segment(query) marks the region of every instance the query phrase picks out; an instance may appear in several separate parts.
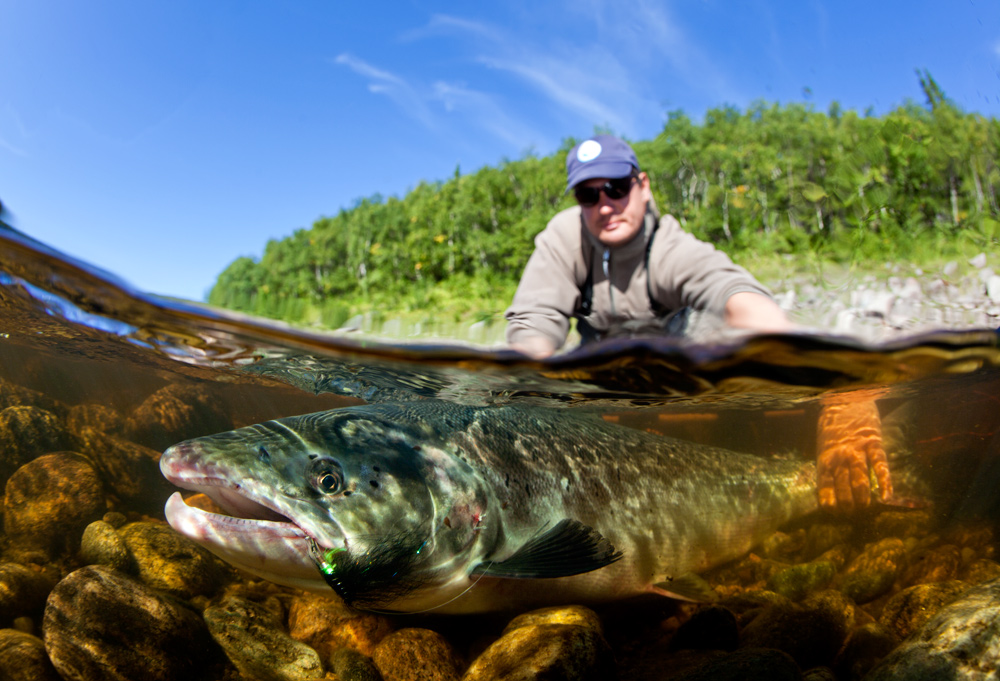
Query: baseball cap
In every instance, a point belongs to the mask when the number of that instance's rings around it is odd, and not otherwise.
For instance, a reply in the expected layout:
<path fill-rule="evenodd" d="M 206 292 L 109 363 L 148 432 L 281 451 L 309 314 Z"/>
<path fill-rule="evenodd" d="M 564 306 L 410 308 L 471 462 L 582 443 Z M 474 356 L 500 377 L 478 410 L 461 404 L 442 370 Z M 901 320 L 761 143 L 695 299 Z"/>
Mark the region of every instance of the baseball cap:
<path fill-rule="evenodd" d="M 622 140 L 611 135 L 597 135 L 576 145 L 569 153 L 566 160 L 568 182 L 567 192 L 581 182 L 596 178 L 620 178 L 630 175 L 634 169 L 639 171 L 639 165 L 635 154 L 631 147 Z"/>

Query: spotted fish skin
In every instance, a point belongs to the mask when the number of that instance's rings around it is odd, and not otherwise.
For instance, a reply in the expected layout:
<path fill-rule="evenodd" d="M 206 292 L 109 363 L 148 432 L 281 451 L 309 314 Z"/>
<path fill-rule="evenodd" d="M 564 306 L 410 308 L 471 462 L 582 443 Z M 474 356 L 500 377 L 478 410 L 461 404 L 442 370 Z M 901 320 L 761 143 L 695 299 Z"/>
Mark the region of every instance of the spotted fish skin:
<path fill-rule="evenodd" d="M 654 585 L 740 557 L 783 524 L 817 509 L 813 464 L 769 459 L 645 433 L 575 410 L 505 406 L 473 407 L 427 400 L 352 407 L 281 419 L 175 445 L 161 457 L 161 470 L 178 486 L 204 492 L 242 520 L 207 514 L 187 506 L 176 494 L 166 505 L 170 525 L 234 564 L 278 583 L 329 591 L 309 544 L 353 557 L 358 567 L 347 590 L 362 608 L 407 611 L 473 612 L 571 602 L 602 602 L 658 591 Z M 590 529 L 612 545 L 620 558 L 574 575 L 514 580 L 493 567 L 519 562 L 522 548 L 566 519 Z M 365 583 L 364 561 L 381 561 L 385 555 L 397 560 L 375 585 Z"/>

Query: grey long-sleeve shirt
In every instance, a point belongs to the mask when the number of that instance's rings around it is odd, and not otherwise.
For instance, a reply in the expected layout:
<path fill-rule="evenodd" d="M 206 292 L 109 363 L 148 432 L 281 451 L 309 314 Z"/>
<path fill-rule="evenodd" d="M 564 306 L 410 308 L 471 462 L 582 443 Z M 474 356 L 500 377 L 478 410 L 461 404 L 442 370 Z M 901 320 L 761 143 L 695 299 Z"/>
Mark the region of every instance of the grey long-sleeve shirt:
<path fill-rule="evenodd" d="M 648 207 L 643 228 L 631 242 L 609 250 L 588 232 L 583 224 L 580 207 L 576 206 L 559 212 L 535 238 L 536 247 L 526 266 L 511 305 L 506 311 L 508 344 L 517 344 L 532 336 L 547 336 L 557 349 L 565 343 L 570 321 L 579 308 L 588 272 L 592 274 L 592 310 L 584 319 L 596 330 L 605 331 L 623 326 L 654 322 L 659 317 L 651 306 L 650 294 L 669 312 L 686 307 L 722 315 L 727 300 L 735 293 L 747 291 L 769 296 L 770 292 L 745 269 L 733 263 L 727 255 L 687 233 L 673 216 L 666 215 L 660 219 L 649 255 L 649 273 L 646 267 L 646 247 L 659 217 Z"/>

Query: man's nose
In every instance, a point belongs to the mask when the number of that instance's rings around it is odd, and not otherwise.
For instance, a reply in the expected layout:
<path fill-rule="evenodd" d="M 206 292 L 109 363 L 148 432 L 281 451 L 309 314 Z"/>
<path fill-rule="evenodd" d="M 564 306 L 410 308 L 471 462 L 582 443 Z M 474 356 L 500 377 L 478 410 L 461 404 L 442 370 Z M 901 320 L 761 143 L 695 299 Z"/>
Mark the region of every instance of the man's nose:
<path fill-rule="evenodd" d="M 615 206 L 615 202 L 607 196 L 605 192 L 601 191 L 599 194 L 598 211 L 604 214 L 609 214 L 614 211 Z"/>

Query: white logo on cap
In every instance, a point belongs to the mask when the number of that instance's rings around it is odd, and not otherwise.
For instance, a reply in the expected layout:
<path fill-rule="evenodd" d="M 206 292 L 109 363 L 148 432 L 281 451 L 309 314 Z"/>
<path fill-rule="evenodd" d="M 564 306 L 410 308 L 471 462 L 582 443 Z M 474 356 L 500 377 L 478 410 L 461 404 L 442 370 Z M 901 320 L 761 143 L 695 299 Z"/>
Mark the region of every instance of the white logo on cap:
<path fill-rule="evenodd" d="M 580 145 L 577 152 L 577 157 L 580 162 L 587 162 L 592 160 L 599 156 L 602 151 L 602 147 L 600 143 L 594 140 L 587 140 Z"/>

